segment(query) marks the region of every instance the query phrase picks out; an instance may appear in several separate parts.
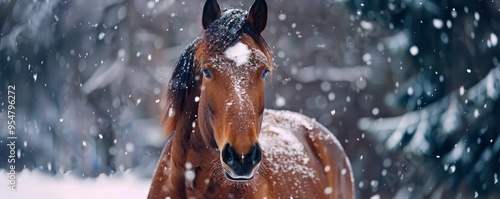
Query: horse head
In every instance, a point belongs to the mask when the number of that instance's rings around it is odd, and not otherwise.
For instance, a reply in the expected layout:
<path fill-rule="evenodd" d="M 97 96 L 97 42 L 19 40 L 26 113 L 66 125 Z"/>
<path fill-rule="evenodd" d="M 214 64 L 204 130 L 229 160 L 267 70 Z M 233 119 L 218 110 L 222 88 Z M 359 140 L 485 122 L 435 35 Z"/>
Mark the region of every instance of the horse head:
<path fill-rule="evenodd" d="M 198 110 L 198 125 L 206 143 L 215 147 L 220 151 L 220 162 L 228 179 L 235 181 L 243 181 L 252 179 L 262 160 L 262 150 L 258 142 L 264 108 L 264 93 L 265 79 L 272 70 L 273 65 L 268 46 L 260 35 L 267 23 L 267 3 L 263 0 L 256 0 L 248 12 L 240 10 L 227 10 L 222 13 L 216 0 L 207 0 L 204 6 L 202 17 L 203 36 L 197 45 L 195 56 L 198 66 L 196 70 L 201 82 L 200 90 Z"/>

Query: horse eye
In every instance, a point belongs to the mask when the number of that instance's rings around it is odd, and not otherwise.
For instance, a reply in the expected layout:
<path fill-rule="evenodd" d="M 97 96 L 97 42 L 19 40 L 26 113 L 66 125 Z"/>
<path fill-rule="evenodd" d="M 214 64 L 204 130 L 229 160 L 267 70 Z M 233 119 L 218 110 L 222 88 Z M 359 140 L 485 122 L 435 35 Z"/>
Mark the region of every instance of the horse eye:
<path fill-rule="evenodd" d="M 212 76 L 209 70 L 205 68 L 201 70 L 203 71 L 202 72 L 206 78 L 211 78 Z"/>
<path fill-rule="evenodd" d="M 270 72 L 270 70 L 269 69 L 265 69 L 263 72 L 261 77 L 264 78 L 266 78 Z"/>

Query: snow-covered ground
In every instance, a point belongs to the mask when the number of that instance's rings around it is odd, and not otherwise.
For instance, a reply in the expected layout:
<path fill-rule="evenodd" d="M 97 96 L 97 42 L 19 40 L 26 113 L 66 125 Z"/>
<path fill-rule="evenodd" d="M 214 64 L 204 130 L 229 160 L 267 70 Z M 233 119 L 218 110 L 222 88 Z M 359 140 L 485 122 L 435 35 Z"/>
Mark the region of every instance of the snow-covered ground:
<path fill-rule="evenodd" d="M 76 177 L 70 173 L 63 176 L 54 177 L 37 171 L 24 171 L 17 174 L 17 188 L 16 192 L 8 190 L 8 177 L 5 170 L 0 170 L 0 199 L 23 199 L 27 198 L 60 199 L 85 199 L 132 198 L 146 198 L 148 192 L 150 181 L 149 179 L 143 179 L 138 177 L 132 173 L 128 172 L 117 174 L 110 176 L 100 176 L 96 178 L 90 178 L 84 179 Z"/>

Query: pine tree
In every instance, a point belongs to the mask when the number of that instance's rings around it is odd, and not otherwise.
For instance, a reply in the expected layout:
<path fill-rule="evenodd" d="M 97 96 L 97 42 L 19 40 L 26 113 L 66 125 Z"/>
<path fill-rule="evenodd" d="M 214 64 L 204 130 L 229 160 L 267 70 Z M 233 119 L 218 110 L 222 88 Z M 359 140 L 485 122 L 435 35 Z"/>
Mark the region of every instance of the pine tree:
<path fill-rule="evenodd" d="M 378 18 L 388 18 L 386 29 L 390 30 L 389 36 L 376 38 L 380 40 L 390 38 L 394 44 L 402 38 L 406 44 L 396 46 L 402 48 L 385 48 L 386 57 L 403 57 L 402 61 L 389 63 L 395 84 L 393 91 L 386 94 L 386 106 L 394 115 L 386 117 L 360 119 L 358 123 L 359 128 L 371 133 L 385 150 L 394 153 L 399 153 L 413 162 L 410 166 L 415 172 L 389 172 L 400 178 L 409 178 L 404 185 L 397 190 L 397 194 L 406 194 L 412 198 L 433 197 L 441 198 L 462 197 L 466 198 L 477 197 L 499 197 L 500 149 L 500 73 L 498 34 L 500 36 L 500 2 L 490 1 L 387 1 L 367 2 L 362 6 L 353 1 L 349 3 L 355 12 L 362 13 L 362 19 L 374 21 Z M 411 175 L 403 177 L 403 173 Z"/>

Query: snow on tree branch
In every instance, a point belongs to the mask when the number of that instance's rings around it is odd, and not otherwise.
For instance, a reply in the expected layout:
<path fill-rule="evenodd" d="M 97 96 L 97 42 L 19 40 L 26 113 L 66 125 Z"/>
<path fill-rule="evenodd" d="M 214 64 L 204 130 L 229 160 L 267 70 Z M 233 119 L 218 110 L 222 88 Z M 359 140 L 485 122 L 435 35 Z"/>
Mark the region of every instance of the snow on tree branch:
<path fill-rule="evenodd" d="M 102 88 L 108 85 L 117 79 L 123 77 L 126 66 L 128 62 L 129 58 L 126 52 L 122 48 L 118 53 L 116 60 L 106 69 L 102 66 L 96 70 L 93 74 L 83 85 L 81 89 L 84 94 L 88 94 L 97 89 Z M 111 61 L 106 61 L 107 64 Z"/>
<path fill-rule="evenodd" d="M 354 67 L 342 68 L 332 66 L 320 65 L 315 65 L 302 68 L 295 72 L 294 71 L 290 74 L 292 78 L 302 83 L 307 83 L 320 80 L 323 81 L 330 81 L 334 82 L 343 81 L 353 82 L 357 81 L 361 78 L 372 80 L 381 75 L 375 73 L 377 72 L 371 68 L 366 66 L 358 66 Z"/>
<path fill-rule="evenodd" d="M 484 115 L 492 111 L 493 106 L 498 100 L 500 93 L 500 65 L 492 69 L 485 78 L 466 91 L 462 88 L 452 93 L 440 100 L 431 104 L 420 110 L 409 112 L 401 116 L 386 118 L 361 118 L 358 122 L 358 127 L 362 130 L 370 132 L 380 141 L 384 144 L 385 148 L 392 150 L 402 149 L 408 152 L 412 152 L 418 155 L 422 155 L 431 153 L 431 137 L 435 140 L 444 140 L 461 129 L 463 124 L 467 122 L 470 123 Z M 455 147 L 455 150 L 460 150 L 461 147 Z M 456 158 L 451 157 L 450 161 Z"/>

